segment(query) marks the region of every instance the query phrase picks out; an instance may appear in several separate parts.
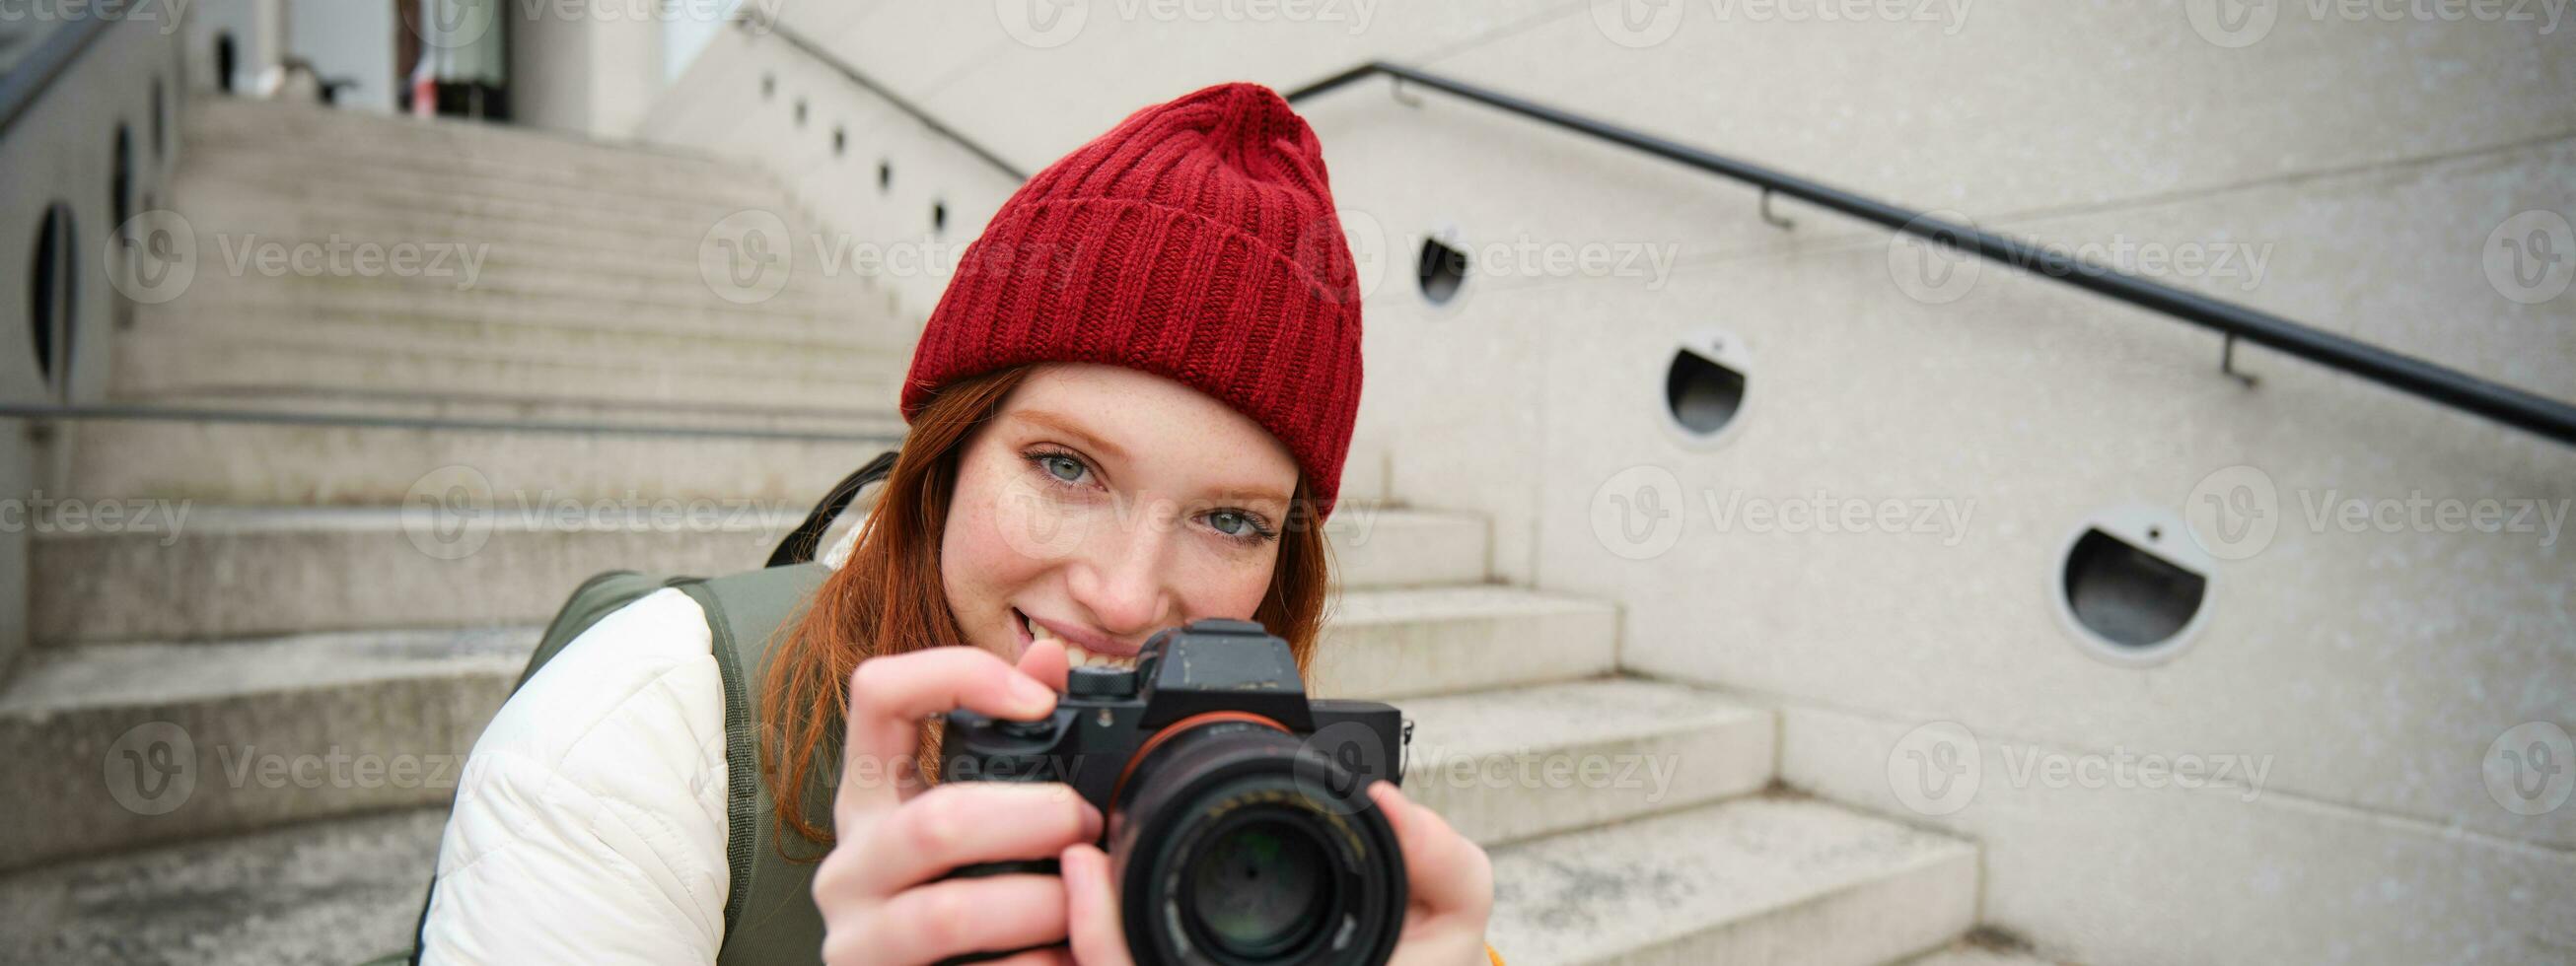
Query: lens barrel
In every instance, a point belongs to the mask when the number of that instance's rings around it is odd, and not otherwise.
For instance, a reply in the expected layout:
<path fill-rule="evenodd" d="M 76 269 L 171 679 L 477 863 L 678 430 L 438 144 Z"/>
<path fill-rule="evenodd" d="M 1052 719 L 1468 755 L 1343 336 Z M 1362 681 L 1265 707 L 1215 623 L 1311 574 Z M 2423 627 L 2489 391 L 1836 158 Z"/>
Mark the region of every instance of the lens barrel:
<path fill-rule="evenodd" d="M 1393 832 L 1352 774 L 1281 727 L 1231 716 L 1203 723 L 1177 722 L 1133 762 L 1110 809 L 1110 848 L 1131 953 L 1143 964 L 1380 964 L 1390 956 L 1402 925 L 1408 886 Z"/>

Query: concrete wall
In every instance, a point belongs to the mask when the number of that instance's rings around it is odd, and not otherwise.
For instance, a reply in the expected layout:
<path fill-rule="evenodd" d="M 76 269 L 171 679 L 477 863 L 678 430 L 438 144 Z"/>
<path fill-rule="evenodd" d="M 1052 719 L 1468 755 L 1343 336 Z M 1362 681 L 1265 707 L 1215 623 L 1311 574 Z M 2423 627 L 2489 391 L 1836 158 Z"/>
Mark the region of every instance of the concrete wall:
<path fill-rule="evenodd" d="M 511 35 L 511 84 L 517 121 L 531 126 L 607 138 L 633 138 L 650 106 L 667 85 L 662 53 L 673 18 L 703 20 L 713 16 L 712 12 L 691 18 L 691 9 L 705 3 L 683 4 L 673 10 L 639 11 L 638 3 L 600 2 L 580 4 L 509 4 L 504 7 Z"/>
<path fill-rule="evenodd" d="M 184 93 L 182 53 L 174 36 L 152 21 L 133 20 L 112 28 L 0 135 L 0 247 L 0 397 L 17 404 L 87 403 L 101 399 L 107 383 L 112 326 L 129 307 L 111 282 L 108 262 L 117 232 L 111 175 L 119 126 L 128 130 L 133 158 L 129 218 L 167 198 L 167 173 L 177 164 Z M 29 548 L 44 494 L 61 498 L 68 451 L 76 444 L 80 426 L 0 420 L 0 500 L 10 504 L 0 522 L 0 681 L 27 643 L 30 594 L 41 592 L 45 575 L 28 572 Z M 71 256 L 78 261 L 68 363 L 47 378 L 33 351 L 32 266 L 46 214 L 56 203 L 68 206 L 73 226 Z M 156 146 L 154 88 L 163 114 Z"/>
<path fill-rule="evenodd" d="M 2217 337 L 1990 264 L 1936 285 L 1920 248 L 1826 213 L 1782 202 L 1792 230 L 1764 224 L 1754 192 L 1430 93 L 1394 97 L 1380 80 L 1307 104 L 1367 274 L 1370 379 L 1344 492 L 1491 515 L 1495 578 L 1618 599 L 1628 669 L 1731 689 L 1784 709 L 1781 771 L 1792 785 L 1986 843 L 1985 919 L 2084 962 L 2547 962 L 2576 945 L 2576 808 L 2561 804 L 2576 771 L 2515 773 L 2525 750 L 2576 724 L 2576 535 L 2551 530 L 2576 501 L 2576 452 L 2255 347 L 2235 354 L 2254 387 L 2220 374 Z M 2159 278 L 2562 399 L 2576 398 L 2576 296 L 2564 292 L 2569 263 L 2517 258 L 2536 231 L 2561 253 L 2576 206 L 2576 23 L 2416 20 L 2281 3 L 2234 21 L 2204 3 L 1904 5 L 1895 19 L 1822 19 L 1815 4 L 1326 5 L 1191 20 L 1186 7 L 1094 5 L 1047 28 L 1011 5 L 868 4 L 788 10 L 786 22 L 1020 166 L 1033 171 L 1142 105 L 1225 79 L 1294 86 L 1373 57 L 1394 59 L 2094 255 Z M 774 39 L 734 32 L 718 40 L 651 114 L 646 134 L 767 162 L 829 223 L 883 244 L 963 243 L 1013 185 Z M 2096 658 L 2056 603 L 2068 543 L 2090 520 L 2137 513 L 2210 577 L 2210 592 L 2182 651 L 2143 667 Z M 1666 424 L 1663 378 L 1675 346 L 1716 334 L 1750 373 L 1747 410 L 1716 443 L 1689 443 Z M 1430 233 L 1478 256 L 1458 296 L 1435 307 L 1415 289 L 1413 253 Z M 926 316 L 945 278 L 925 272 L 899 286 L 904 312 Z M 2181 757 L 2230 774 L 2210 788 L 2174 788 Z M 1638 541 L 1619 514 L 1650 489 L 1663 501 Z M 1976 764 L 1932 796 L 1923 763 Z M 952 228 L 934 238 L 921 223 L 930 198 L 946 202 Z M 2494 500 L 2500 532 L 2478 532 L 2463 513 Z M 1874 518 L 1828 531 L 1810 522 L 1816 509 Z M 895 164 L 894 191 L 876 191 L 878 159 Z"/>

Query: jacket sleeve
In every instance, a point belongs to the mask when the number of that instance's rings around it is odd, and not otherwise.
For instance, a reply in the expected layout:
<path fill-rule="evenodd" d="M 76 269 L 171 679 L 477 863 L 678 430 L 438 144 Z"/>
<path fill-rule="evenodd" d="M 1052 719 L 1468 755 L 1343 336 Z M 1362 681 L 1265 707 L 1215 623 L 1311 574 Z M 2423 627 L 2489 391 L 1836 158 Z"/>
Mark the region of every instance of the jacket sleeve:
<path fill-rule="evenodd" d="M 610 963 L 712 964 L 723 939 L 722 912 L 729 884 L 726 860 L 726 775 L 722 691 L 702 610 L 687 595 L 665 588 L 602 619 L 565 648 L 508 700 L 480 737 L 468 759 L 442 840 L 423 938 L 423 964 Z"/>

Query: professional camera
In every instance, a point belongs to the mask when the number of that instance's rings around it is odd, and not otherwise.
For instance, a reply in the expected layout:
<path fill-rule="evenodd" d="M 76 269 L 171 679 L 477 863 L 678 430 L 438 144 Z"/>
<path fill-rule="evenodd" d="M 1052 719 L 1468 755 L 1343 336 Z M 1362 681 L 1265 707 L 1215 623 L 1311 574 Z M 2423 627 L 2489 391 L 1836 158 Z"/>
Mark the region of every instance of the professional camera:
<path fill-rule="evenodd" d="M 948 714 L 941 761 L 943 781 L 1064 782 L 1106 816 L 1103 846 L 1110 857 L 1130 951 L 1140 964 L 1379 964 L 1389 958 L 1402 926 L 1408 887 L 1394 832 L 1364 792 L 1374 780 L 1399 781 L 1409 728 L 1395 707 L 1378 702 L 1307 699 L 1289 646 L 1253 622 L 1203 619 L 1153 635 L 1133 670 L 1085 666 L 1070 671 L 1068 692 L 1048 718 L 1031 721 L 1000 720 L 961 709 Z M 1056 870 L 1054 860 L 984 864 L 958 869 L 956 876 Z"/>

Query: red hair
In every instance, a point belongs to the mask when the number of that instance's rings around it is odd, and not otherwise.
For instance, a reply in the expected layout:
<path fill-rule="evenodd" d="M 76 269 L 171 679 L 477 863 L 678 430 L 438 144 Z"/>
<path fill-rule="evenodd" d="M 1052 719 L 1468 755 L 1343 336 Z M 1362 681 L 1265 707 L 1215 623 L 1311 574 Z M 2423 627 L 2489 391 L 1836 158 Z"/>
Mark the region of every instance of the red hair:
<path fill-rule="evenodd" d="M 819 766 L 838 770 L 850 677 L 862 660 L 966 641 L 946 598 L 941 572 L 941 542 L 964 448 L 1033 369 L 1021 366 L 949 382 L 919 411 L 847 559 L 820 587 L 801 618 L 785 630 L 762 685 L 761 773 L 773 792 L 779 827 L 778 848 L 792 859 L 820 860 L 822 849 L 806 856 L 788 852 L 786 829 L 828 849 L 830 798 L 812 801 L 803 792 Z M 1253 618 L 1290 644 L 1302 674 L 1310 664 L 1328 593 L 1330 561 L 1306 482 L 1301 478 L 1291 502 L 1267 592 Z M 924 775 L 936 778 L 937 725 L 923 724 L 920 763 Z"/>

